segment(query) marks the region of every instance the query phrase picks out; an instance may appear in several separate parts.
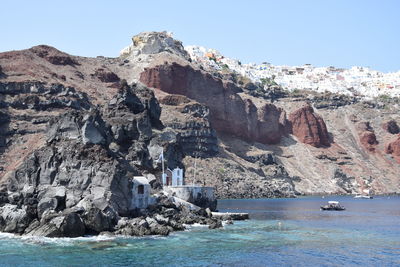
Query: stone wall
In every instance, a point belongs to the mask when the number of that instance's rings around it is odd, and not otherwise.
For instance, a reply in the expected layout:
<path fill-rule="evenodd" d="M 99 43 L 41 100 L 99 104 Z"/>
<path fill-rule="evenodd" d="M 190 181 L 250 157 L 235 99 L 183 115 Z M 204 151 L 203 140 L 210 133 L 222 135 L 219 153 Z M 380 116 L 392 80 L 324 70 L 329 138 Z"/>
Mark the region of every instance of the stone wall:
<path fill-rule="evenodd" d="M 206 208 L 210 208 L 211 210 L 215 210 L 217 205 L 217 201 L 214 192 L 214 187 L 206 187 L 202 186 L 190 185 L 184 186 L 174 186 L 164 187 L 164 191 L 165 191 L 169 194 L 177 197 L 200 207 Z"/>

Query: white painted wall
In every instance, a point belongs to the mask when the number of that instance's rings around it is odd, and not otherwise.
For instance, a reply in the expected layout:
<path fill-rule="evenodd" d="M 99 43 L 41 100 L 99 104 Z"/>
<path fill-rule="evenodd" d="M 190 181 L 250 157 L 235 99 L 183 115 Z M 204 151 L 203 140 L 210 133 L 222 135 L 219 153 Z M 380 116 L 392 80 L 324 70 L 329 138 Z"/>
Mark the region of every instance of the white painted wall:
<path fill-rule="evenodd" d="M 145 177 L 140 176 L 136 176 L 133 178 L 132 193 L 132 197 L 131 208 L 134 209 L 136 208 L 143 209 L 147 208 L 151 203 L 151 199 L 150 194 L 151 187 L 148 181 Z M 140 186 L 143 186 L 143 194 L 139 194 L 139 190 Z"/>

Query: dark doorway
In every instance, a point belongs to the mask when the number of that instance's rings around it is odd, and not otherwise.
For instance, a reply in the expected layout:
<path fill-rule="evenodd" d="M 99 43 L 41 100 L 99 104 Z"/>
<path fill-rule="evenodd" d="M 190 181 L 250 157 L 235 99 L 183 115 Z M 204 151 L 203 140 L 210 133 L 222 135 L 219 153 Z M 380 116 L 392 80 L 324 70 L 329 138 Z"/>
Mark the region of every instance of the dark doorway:
<path fill-rule="evenodd" d="M 138 188 L 138 194 L 144 194 L 144 185 L 139 185 Z"/>

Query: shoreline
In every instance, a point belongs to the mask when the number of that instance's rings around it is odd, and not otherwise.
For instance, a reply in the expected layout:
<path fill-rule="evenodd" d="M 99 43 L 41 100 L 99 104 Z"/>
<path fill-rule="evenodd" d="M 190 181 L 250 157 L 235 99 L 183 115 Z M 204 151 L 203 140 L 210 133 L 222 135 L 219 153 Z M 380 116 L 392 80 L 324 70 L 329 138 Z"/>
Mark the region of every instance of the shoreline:
<path fill-rule="evenodd" d="M 317 193 L 315 194 L 298 195 L 295 197 L 283 197 L 263 198 L 231 198 L 221 199 L 217 199 L 217 201 L 234 200 L 255 200 L 274 199 L 297 199 L 311 197 L 331 197 L 338 196 L 343 197 L 347 196 L 352 197 L 350 196 L 354 196 L 357 194 L 323 194 Z M 377 197 L 396 196 L 400 196 L 400 193 L 388 193 L 386 194 L 371 194 L 374 198 Z"/>

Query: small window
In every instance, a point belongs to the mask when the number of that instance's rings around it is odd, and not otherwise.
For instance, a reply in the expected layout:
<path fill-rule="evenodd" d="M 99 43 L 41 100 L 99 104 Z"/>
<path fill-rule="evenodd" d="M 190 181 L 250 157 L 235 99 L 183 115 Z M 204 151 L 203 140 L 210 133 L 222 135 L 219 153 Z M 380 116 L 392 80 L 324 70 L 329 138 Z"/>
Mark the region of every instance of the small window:
<path fill-rule="evenodd" d="M 139 185 L 138 188 L 138 194 L 144 194 L 144 185 Z"/>

